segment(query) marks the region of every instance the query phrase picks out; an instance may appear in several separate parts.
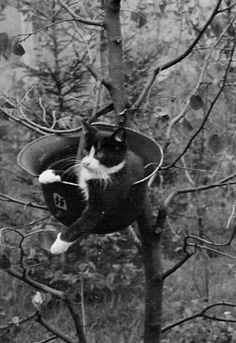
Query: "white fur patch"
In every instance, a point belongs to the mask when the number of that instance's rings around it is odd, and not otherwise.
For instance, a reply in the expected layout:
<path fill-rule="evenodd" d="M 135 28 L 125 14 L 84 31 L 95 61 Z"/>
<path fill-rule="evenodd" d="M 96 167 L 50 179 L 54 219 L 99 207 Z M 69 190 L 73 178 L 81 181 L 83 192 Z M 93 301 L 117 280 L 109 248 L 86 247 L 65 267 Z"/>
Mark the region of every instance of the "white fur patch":
<path fill-rule="evenodd" d="M 57 182 L 61 182 L 61 178 L 60 175 L 56 175 L 53 170 L 49 169 L 47 170 L 46 170 L 40 174 L 39 179 L 38 179 L 40 183 L 45 184 L 47 184 Z"/>
<path fill-rule="evenodd" d="M 79 185 L 87 201 L 89 197 L 87 183 L 87 181 L 94 179 L 100 180 L 103 181 L 105 186 L 110 181 L 110 177 L 111 175 L 116 173 L 121 170 L 124 166 L 125 165 L 125 161 L 124 161 L 117 165 L 112 167 L 106 167 L 99 163 L 99 161 L 94 157 L 95 151 L 94 147 L 92 147 L 88 155 L 83 158 L 81 162 L 81 167 L 78 174 L 79 181 Z"/>
<path fill-rule="evenodd" d="M 68 242 L 61 240 L 60 235 L 61 237 L 61 233 L 58 233 L 57 237 L 55 241 L 52 246 L 51 245 L 50 252 L 53 254 L 61 254 L 67 251 L 68 249 L 74 242 Z"/>

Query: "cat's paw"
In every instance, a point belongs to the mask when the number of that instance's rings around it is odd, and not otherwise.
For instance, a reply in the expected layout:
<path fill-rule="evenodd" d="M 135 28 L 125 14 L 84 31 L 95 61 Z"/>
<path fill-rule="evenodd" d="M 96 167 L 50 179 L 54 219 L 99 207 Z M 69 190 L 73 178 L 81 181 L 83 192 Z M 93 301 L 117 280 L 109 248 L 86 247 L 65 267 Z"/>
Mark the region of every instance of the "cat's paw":
<path fill-rule="evenodd" d="M 53 254 L 61 254 L 67 251 L 68 249 L 74 242 L 68 242 L 64 241 L 59 237 L 61 237 L 61 233 L 58 233 L 57 237 L 55 241 L 52 246 L 51 245 L 50 252 Z"/>
<path fill-rule="evenodd" d="M 61 178 L 60 175 L 56 175 L 54 171 L 55 170 L 49 169 L 47 170 L 46 170 L 40 174 L 38 179 L 40 183 L 45 184 L 47 184 L 57 182 L 61 182 Z"/>

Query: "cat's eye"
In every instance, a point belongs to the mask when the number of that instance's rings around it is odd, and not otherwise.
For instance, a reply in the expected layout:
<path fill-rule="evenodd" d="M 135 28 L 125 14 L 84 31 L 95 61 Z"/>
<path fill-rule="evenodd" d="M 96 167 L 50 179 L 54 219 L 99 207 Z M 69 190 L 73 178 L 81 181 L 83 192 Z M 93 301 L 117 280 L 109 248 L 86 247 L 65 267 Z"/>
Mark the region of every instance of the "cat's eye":
<path fill-rule="evenodd" d="M 114 149 L 116 152 L 120 151 L 120 147 L 119 146 L 115 146 Z"/>
<path fill-rule="evenodd" d="M 98 154 L 97 152 L 95 156 L 96 158 L 97 159 L 102 159 L 104 155 L 102 152 L 98 152 Z"/>

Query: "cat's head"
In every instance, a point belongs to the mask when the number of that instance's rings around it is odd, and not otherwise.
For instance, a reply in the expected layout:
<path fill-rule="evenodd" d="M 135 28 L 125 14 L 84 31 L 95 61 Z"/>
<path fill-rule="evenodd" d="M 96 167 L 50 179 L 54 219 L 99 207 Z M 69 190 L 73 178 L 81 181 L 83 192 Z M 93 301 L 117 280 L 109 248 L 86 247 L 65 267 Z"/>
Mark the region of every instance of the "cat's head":
<path fill-rule="evenodd" d="M 84 123 L 84 146 L 83 153 L 82 166 L 86 168 L 90 171 L 98 172 L 103 168 L 107 169 L 108 174 L 110 170 L 115 170 L 117 166 L 121 166 L 124 162 L 127 151 L 127 134 L 125 128 L 120 128 L 116 129 L 111 133 L 106 133 L 102 132 L 95 127 Z"/>

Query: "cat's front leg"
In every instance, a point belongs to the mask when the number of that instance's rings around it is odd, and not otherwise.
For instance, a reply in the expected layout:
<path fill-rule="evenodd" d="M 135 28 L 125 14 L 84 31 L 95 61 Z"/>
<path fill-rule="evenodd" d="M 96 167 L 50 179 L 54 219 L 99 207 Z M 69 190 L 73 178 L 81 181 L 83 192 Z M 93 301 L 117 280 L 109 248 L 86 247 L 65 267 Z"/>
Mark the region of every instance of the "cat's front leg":
<path fill-rule="evenodd" d="M 39 175 L 38 181 L 42 184 L 48 184 L 56 182 L 61 182 L 61 176 L 56 173 L 57 172 L 51 169 L 49 169 L 44 171 Z"/>
<path fill-rule="evenodd" d="M 61 233 L 58 233 L 57 237 L 55 241 L 52 246 L 51 245 L 50 252 L 53 254 L 61 254 L 67 251 L 68 249 L 74 242 L 67 242 L 61 239 Z"/>
<path fill-rule="evenodd" d="M 52 246 L 51 245 L 50 252 L 53 254 L 60 254 L 66 252 L 72 244 L 81 239 L 92 233 L 94 228 L 101 218 L 105 215 L 105 211 L 103 209 L 93 208 L 88 208 L 83 214 L 81 218 L 80 218 L 63 232 L 58 234 L 56 239 Z"/>

